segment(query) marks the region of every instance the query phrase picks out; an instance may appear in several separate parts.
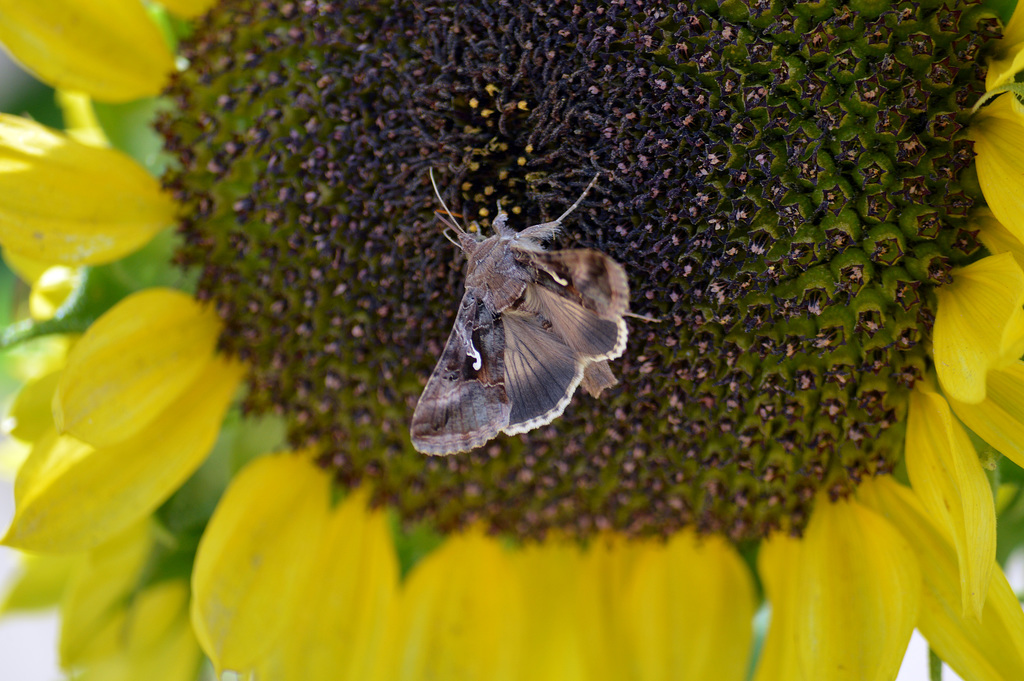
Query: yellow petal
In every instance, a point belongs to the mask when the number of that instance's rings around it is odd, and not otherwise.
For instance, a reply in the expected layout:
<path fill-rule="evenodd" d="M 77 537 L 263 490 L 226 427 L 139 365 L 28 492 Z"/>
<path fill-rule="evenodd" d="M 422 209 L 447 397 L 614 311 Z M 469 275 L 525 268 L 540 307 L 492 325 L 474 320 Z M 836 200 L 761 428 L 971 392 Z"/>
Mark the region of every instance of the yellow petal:
<path fill-rule="evenodd" d="M 530 676 L 536 680 L 557 679 L 568 681 L 601 678 L 609 670 L 591 670 L 588 662 L 596 651 L 589 650 L 585 626 L 599 616 L 601 605 L 594 595 L 581 592 L 580 577 L 583 571 L 583 554 L 574 542 L 548 541 L 542 544 L 530 546 L 516 553 L 513 559 L 522 581 L 529 625 L 524 632 L 524 654 L 529 663 Z"/>
<path fill-rule="evenodd" d="M 67 354 L 77 337 L 73 335 L 63 335 L 55 334 L 41 337 L 8 349 L 6 353 L 10 361 L 6 370 L 13 376 L 23 381 L 27 381 L 46 373 L 63 368 L 66 360 Z"/>
<path fill-rule="evenodd" d="M 626 603 L 625 594 L 638 557 L 645 553 L 648 543 L 612 535 L 597 537 L 584 551 L 573 541 L 549 540 L 520 549 L 510 556 L 523 590 L 524 619 L 529 624 L 523 629 L 521 677 L 543 681 L 617 681 L 634 677 L 635 661 L 631 659 L 626 629 L 623 625 Z"/>
<path fill-rule="evenodd" d="M 303 580 L 301 592 L 292 604 L 284 675 L 276 677 L 298 681 L 364 681 L 373 678 L 374 671 L 384 658 L 395 653 L 383 651 L 388 619 L 397 596 L 399 569 L 392 536 L 385 513 L 367 511 L 365 494 L 353 494 L 332 512 L 310 574 Z"/>
<path fill-rule="evenodd" d="M 1018 265 L 1024 268 L 1024 244 L 996 219 L 988 208 L 982 208 L 976 210 L 971 217 L 971 227 L 977 229 L 979 238 L 988 250 L 993 254 L 1012 253 Z"/>
<path fill-rule="evenodd" d="M 167 630 L 173 627 L 176 621 L 186 616 L 189 599 L 189 588 L 186 581 L 178 579 L 160 581 L 141 592 L 131 605 L 135 612 L 127 636 L 131 645 L 141 648 L 150 648 L 159 643 L 161 638 Z"/>
<path fill-rule="evenodd" d="M 1024 468 L 1024 363 L 1019 361 L 1009 366 L 989 372 L 987 384 L 986 399 L 979 404 L 968 404 L 949 398 L 950 405 L 959 419 L 972 431 L 1001 453 L 1019 466 Z"/>
<path fill-rule="evenodd" d="M 1024 241 L 1024 117 L 1015 111 L 1012 104 L 1013 94 L 1006 94 L 996 98 L 992 103 L 977 112 L 971 122 L 968 134 L 974 141 L 978 179 L 986 201 L 996 218 L 1019 240 Z"/>
<path fill-rule="evenodd" d="M 904 537 L 884 518 L 853 500 L 832 501 L 822 492 L 804 535 L 798 574 L 799 586 L 795 603 L 778 603 L 778 607 L 795 608 L 797 648 L 804 677 L 818 681 L 871 681 L 895 678 L 918 615 L 921 587 L 921 576 L 916 556 Z"/>
<path fill-rule="evenodd" d="M 116 636 L 111 636 L 112 624 L 138 585 L 142 571 L 152 547 L 149 520 L 137 523 L 109 541 L 89 552 L 84 565 L 69 585 L 61 612 L 60 658 L 63 666 L 72 666 L 110 654 L 117 649 Z"/>
<path fill-rule="evenodd" d="M 29 309 L 31 317 L 36 320 L 46 320 L 52 318 L 69 297 L 78 289 L 82 276 L 79 268 L 56 266 L 48 269 L 43 274 L 32 286 L 29 299 Z"/>
<path fill-rule="evenodd" d="M 85 92 L 101 101 L 120 102 L 160 94 L 174 67 L 173 55 L 158 29 L 138 0 L 55 0 L 28 2 L 21 0 L 0 0 L 0 41 L 13 57 L 41 80 L 56 88 Z"/>
<path fill-rule="evenodd" d="M 963 612 L 980 618 L 995 560 L 996 540 L 996 518 L 991 488 L 976 452 L 966 432 L 953 417 L 945 400 L 927 387 L 919 387 L 912 392 L 910 398 L 905 454 L 908 472 L 913 488 L 937 523 L 944 525 L 954 538 L 959 562 Z"/>
<path fill-rule="evenodd" d="M 179 16 L 189 18 L 198 16 L 204 13 L 216 4 L 217 0 L 162 0 L 160 3 L 173 13 Z"/>
<path fill-rule="evenodd" d="M 242 367 L 236 363 L 218 360 L 211 363 L 207 371 L 156 419 L 134 437 L 111 447 L 93 448 L 68 436 L 49 435 L 39 440 L 19 472 L 15 487 L 15 517 L 2 543 L 29 550 L 64 552 L 83 550 L 101 543 L 149 513 L 161 503 L 198 468 L 216 441 L 221 422 L 243 373 Z"/>
<path fill-rule="evenodd" d="M 934 359 L 941 384 L 947 395 L 959 401 L 977 404 L 985 398 L 986 375 L 989 370 L 1005 366 L 1019 359 L 1024 350 L 1024 273 L 1010 253 L 989 257 L 953 272 L 954 282 L 937 289 L 938 305 L 934 330 Z"/>
<path fill-rule="evenodd" d="M 1022 44 L 1024 44 L 1024 8 L 1017 4 L 1010 19 L 1004 27 L 1002 38 L 997 42 L 996 47 L 997 51 L 1007 50 Z"/>
<path fill-rule="evenodd" d="M 81 666 L 74 678 L 85 681 L 192 681 L 196 678 L 200 659 L 200 650 L 191 631 L 187 614 L 188 588 L 185 580 L 164 580 L 130 597 L 116 618 L 116 646 L 105 656 L 89 660 L 87 665 Z"/>
<path fill-rule="evenodd" d="M 188 614 L 189 591 L 187 582 L 177 579 L 162 581 L 143 591 L 131 604 L 131 612 L 122 635 L 125 642 L 122 654 L 98 669 L 91 670 L 98 681 L 135 681 L 141 679 L 149 681 L 194 681 L 200 662 L 200 650 L 190 626 Z"/>
<path fill-rule="evenodd" d="M 393 668 L 384 678 L 406 681 L 425 679 L 505 681 L 524 678 L 520 669 L 528 669 L 529 660 L 522 652 L 524 623 L 522 586 L 510 559 L 496 542 L 475 531 L 463 536 L 449 538 L 444 545 L 418 563 L 407 580 L 400 599 L 391 642 Z"/>
<path fill-rule="evenodd" d="M 31 258 L 11 252 L 5 249 L 3 252 L 3 260 L 12 271 L 24 282 L 30 285 L 40 278 L 46 270 L 52 267 L 53 263 L 46 262 L 35 260 Z"/>
<path fill-rule="evenodd" d="M 586 679 L 615 681 L 629 677 L 631 661 L 627 655 L 626 630 L 623 624 L 623 612 L 626 605 L 623 598 L 638 557 L 645 552 L 645 544 L 633 539 L 616 536 L 606 536 L 593 540 L 579 563 L 575 589 L 576 599 L 573 604 L 578 606 L 576 621 L 580 629 L 580 640 L 585 653 Z"/>
<path fill-rule="evenodd" d="M 199 642 L 218 670 L 249 671 L 264 656 L 282 645 L 282 639 L 288 632 L 288 616 L 291 606 L 310 585 L 308 581 L 320 546 L 329 511 L 329 478 L 306 455 L 284 454 L 261 457 L 248 465 L 233 481 L 219 503 L 199 545 L 192 576 L 192 622 Z"/>
<path fill-rule="evenodd" d="M 746 677 L 750 654 L 751 622 L 755 607 L 752 579 L 745 565 L 732 547 L 719 537 L 712 536 L 698 540 L 691 531 L 683 531 L 663 546 L 652 546 L 639 558 L 626 595 L 624 623 L 630 633 L 629 639 L 634 649 L 637 677 L 653 681 L 676 679 L 739 681 Z"/>
<path fill-rule="evenodd" d="M 59 436 L 51 429 L 33 442 L 30 453 L 18 470 L 14 485 L 15 515 L 4 539 L 5 544 L 25 550 L 39 550 L 31 546 L 20 544 L 16 538 L 25 535 L 32 536 L 38 513 L 31 507 L 34 499 L 44 493 L 48 484 L 76 467 L 94 452 L 92 448 L 72 438 Z M 65 552 L 84 550 L 93 546 L 81 547 L 66 547 Z M 104 543 L 110 536 L 95 541 L 94 546 Z M 44 523 L 48 525 L 49 520 L 44 518 Z M 128 522 L 125 527 L 133 523 Z"/>
<path fill-rule="evenodd" d="M 72 576 L 83 564 L 84 556 L 80 554 L 62 555 L 22 554 L 18 572 L 11 587 L 0 606 L 0 614 L 19 611 L 28 611 L 56 606 L 63 598 L 66 588 Z"/>
<path fill-rule="evenodd" d="M 879 477 L 860 486 L 857 497 L 882 514 L 901 531 L 919 557 L 924 587 L 917 626 L 935 652 L 963 678 L 978 681 L 1011 681 L 1024 678 L 1024 612 L 1001 570 L 993 561 L 993 577 L 990 582 L 981 620 L 962 617 L 958 559 L 951 535 L 934 522 L 932 517 L 911 491 L 887 477 Z"/>
<path fill-rule="evenodd" d="M 30 380 L 23 385 L 12 403 L 4 424 L 7 433 L 26 442 L 32 442 L 42 438 L 54 428 L 51 405 L 61 371 L 55 370 Z"/>
<path fill-rule="evenodd" d="M 762 543 L 758 555 L 758 573 L 764 585 L 765 595 L 771 606 L 771 620 L 760 656 L 754 681 L 774 681 L 779 680 L 800 681 L 802 672 L 797 649 L 797 611 L 794 606 L 798 603 L 800 589 L 799 574 L 801 542 L 797 539 L 781 533 L 776 533 Z"/>
<path fill-rule="evenodd" d="M 91 99 L 84 93 L 59 90 L 54 95 L 63 115 L 65 132 L 70 138 L 83 144 L 104 148 L 111 146 L 99 122 Z"/>
<path fill-rule="evenodd" d="M 30 451 L 30 445 L 13 438 L 0 438 L 0 476 L 10 479 L 14 478 L 18 470 L 27 458 Z"/>
<path fill-rule="evenodd" d="M 176 205 L 155 179 L 129 157 L 117 151 L 80 144 L 57 132 L 21 118 L 0 113 L 0 245 L 17 255 L 56 264 L 75 265 L 111 262 L 143 246 L 158 232 L 175 222 Z M 27 6 L 35 3 L 17 3 Z"/>
<path fill-rule="evenodd" d="M 31 445 L 25 443 L 13 438 L 0 438 L 0 475 L 8 479 L 13 479 L 16 475 L 18 470 L 27 458 L 30 452 Z"/>
<path fill-rule="evenodd" d="M 169 289 L 149 289 L 134 294 L 123 300 L 94 322 L 70 353 L 54 399 L 54 417 L 58 430 L 97 447 L 113 445 L 132 437 L 157 418 L 188 389 L 214 359 L 214 349 L 221 326 L 216 314 L 185 293 Z"/>
<path fill-rule="evenodd" d="M 1014 82 L 1014 75 L 1024 68 L 1024 45 L 1019 44 L 1005 52 L 1005 57 L 989 60 L 987 64 L 988 68 L 985 81 L 985 90 L 989 91 L 1001 85 Z M 999 43 L 1007 41 L 1005 37 Z"/>
<path fill-rule="evenodd" d="M 193 681 L 197 678 L 204 658 L 193 631 L 187 614 L 177 619 L 173 624 L 161 637 L 158 643 L 151 649 L 135 651 L 131 654 L 127 668 L 121 678 L 115 681 L 135 681 L 142 679 L 149 681 Z M 110 681 L 109 678 L 100 677 L 95 681 Z"/>
<path fill-rule="evenodd" d="M 995 55 L 999 58 L 991 59 L 987 62 L 988 71 L 986 77 L 986 90 L 990 90 L 1005 83 L 1013 82 L 1015 74 L 1024 68 L 1024 9 L 1018 4 L 1011 18 L 1004 28 L 1002 38 L 993 45 Z"/>

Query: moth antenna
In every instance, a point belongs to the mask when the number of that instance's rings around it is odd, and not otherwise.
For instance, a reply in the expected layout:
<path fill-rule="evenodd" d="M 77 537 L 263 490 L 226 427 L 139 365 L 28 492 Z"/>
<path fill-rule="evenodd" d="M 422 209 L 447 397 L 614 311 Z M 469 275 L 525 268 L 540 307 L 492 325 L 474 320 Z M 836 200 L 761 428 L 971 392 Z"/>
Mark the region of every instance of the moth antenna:
<path fill-rule="evenodd" d="M 455 220 L 455 216 L 445 203 L 438 189 L 433 173 L 433 169 L 430 167 L 429 172 L 430 179 L 436 196 L 447 214 L 453 219 L 449 227 L 454 227 L 455 230 L 460 233 L 465 233 L 466 231 L 463 227 L 458 224 L 457 220 Z"/>
<path fill-rule="evenodd" d="M 455 231 L 462 232 L 461 228 L 451 219 L 447 213 L 439 209 L 435 210 L 435 215 L 447 229 L 455 229 Z"/>
<path fill-rule="evenodd" d="M 551 238 L 559 232 L 561 228 L 561 224 L 573 211 L 577 209 L 582 202 L 596 183 L 600 176 L 599 172 L 591 181 L 577 200 L 560 217 L 553 221 L 536 225 L 530 226 L 519 232 L 515 238 L 522 243 L 527 243 L 531 240 L 538 242 L 542 240 Z"/>
<path fill-rule="evenodd" d="M 596 183 L 600 176 L 600 173 L 597 173 L 574 204 L 573 204 L 558 218 L 554 222 L 555 225 L 560 225 L 562 221 L 566 218 L 575 210 L 576 210 Z"/>

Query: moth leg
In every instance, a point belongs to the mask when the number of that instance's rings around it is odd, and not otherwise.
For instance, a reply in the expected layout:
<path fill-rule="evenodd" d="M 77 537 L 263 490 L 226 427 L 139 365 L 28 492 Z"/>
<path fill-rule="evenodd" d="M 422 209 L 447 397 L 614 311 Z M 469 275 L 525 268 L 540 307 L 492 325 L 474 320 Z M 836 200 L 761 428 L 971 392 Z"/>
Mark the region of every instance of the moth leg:
<path fill-rule="evenodd" d="M 624 312 L 623 315 L 624 316 L 641 320 L 646 322 L 655 323 L 659 323 L 665 321 L 664 319 L 660 319 L 647 315 L 642 315 L 630 312 Z"/>

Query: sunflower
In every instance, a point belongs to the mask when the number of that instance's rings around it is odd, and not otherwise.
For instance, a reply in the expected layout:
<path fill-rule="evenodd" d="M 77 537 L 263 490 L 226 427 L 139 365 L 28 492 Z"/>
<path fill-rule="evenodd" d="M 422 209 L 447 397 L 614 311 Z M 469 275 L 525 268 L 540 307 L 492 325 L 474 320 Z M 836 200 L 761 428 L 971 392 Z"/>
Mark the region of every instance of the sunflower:
<path fill-rule="evenodd" d="M 27 450 L 16 474 L 16 512 L 3 543 L 33 554 L 8 605 L 61 601 L 61 663 L 88 678 L 194 679 L 207 668 L 265 679 L 894 679 L 913 629 L 964 679 L 1024 679 L 1024 613 L 999 564 L 1019 543 L 1024 453 L 1024 90 L 1024 15 L 972 2 L 717 2 L 470 5 L 446 2 L 106 2 L 0 2 L 0 40 L 27 69 L 59 89 L 65 133 L 11 115 L 0 118 L 0 243 L 10 264 L 32 287 L 31 316 L 2 335 L 7 347 L 58 338 L 12 404 L 7 430 Z M 443 175 L 448 203 L 486 228 L 498 199 L 521 227 L 559 215 L 597 172 L 602 177 L 558 241 L 604 251 L 628 270 L 637 314 L 616 387 L 599 401 L 578 397 L 555 423 L 465 454 L 437 459 L 412 451 L 407 423 L 456 311 L 462 268 L 434 222 L 428 169 Z M 157 96 L 149 110 L 164 150 L 132 157 L 112 146 L 111 110 Z"/>

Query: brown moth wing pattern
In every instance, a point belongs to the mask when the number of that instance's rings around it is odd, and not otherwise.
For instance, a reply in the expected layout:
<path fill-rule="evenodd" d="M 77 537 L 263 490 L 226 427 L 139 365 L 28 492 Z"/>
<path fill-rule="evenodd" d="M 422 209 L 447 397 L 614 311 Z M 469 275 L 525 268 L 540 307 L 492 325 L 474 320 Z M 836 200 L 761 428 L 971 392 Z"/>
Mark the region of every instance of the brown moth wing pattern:
<path fill-rule="evenodd" d="M 535 281 L 527 285 L 521 300 L 502 314 L 505 332 L 505 386 L 512 405 L 508 426 L 502 431 L 509 434 L 526 432 L 549 422 L 561 415 L 580 383 L 594 396 L 617 382 L 606 363 L 624 353 L 628 332 L 621 313 L 628 310 L 628 283 L 624 270 L 609 257 L 596 251 L 578 250 L 548 252 L 524 248 L 518 253 L 524 262 L 540 270 Z"/>
<path fill-rule="evenodd" d="M 530 284 L 518 309 L 535 313 L 550 322 L 552 329 L 576 353 L 590 361 L 596 361 L 618 357 L 625 348 L 625 323 L 619 318 L 605 318 L 575 300 L 570 288 L 556 285 L 556 290 L 540 284 Z"/>
<path fill-rule="evenodd" d="M 593 397 L 599 397 L 604 390 L 617 384 L 617 380 L 611 370 L 607 360 L 593 362 L 587 365 L 580 385 L 585 390 Z"/>
<path fill-rule="evenodd" d="M 509 309 L 502 315 L 505 331 L 505 387 L 511 403 L 508 425 L 501 430 L 508 434 L 524 433 L 550 422 L 564 411 L 583 376 L 584 367 L 578 356 L 539 314 Z"/>
<path fill-rule="evenodd" d="M 523 306 L 550 320 L 554 329 L 586 364 L 582 385 L 593 397 L 617 382 L 606 361 L 619 357 L 625 350 L 628 334 L 623 315 L 628 312 L 629 288 L 625 271 L 619 264 L 601 252 L 583 249 L 579 250 L 547 251 L 522 250 L 520 256 L 543 273 L 526 289 Z"/>
<path fill-rule="evenodd" d="M 624 268 L 610 257 L 598 251 L 586 249 L 574 249 L 555 251 L 530 250 L 522 249 L 519 254 L 536 267 L 549 274 L 551 282 L 541 278 L 537 281 L 574 299 L 604 318 L 622 317 L 629 310 L 629 290 L 628 281 Z"/>
<path fill-rule="evenodd" d="M 414 412 L 411 433 L 415 449 L 428 454 L 448 454 L 454 451 L 467 451 L 481 446 L 498 434 L 509 421 L 510 405 L 505 386 L 504 348 L 506 340 L 501 316 L 493 312 L 475 289 L 468 289 L 464 296 L 452 331 L 439 361 L 427 383 Z"/>

